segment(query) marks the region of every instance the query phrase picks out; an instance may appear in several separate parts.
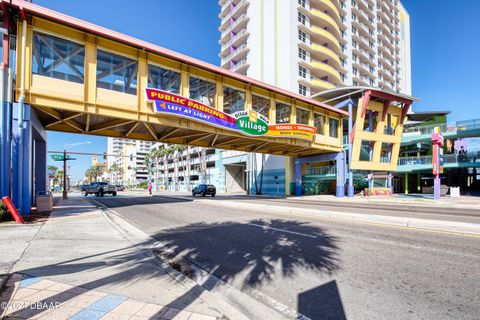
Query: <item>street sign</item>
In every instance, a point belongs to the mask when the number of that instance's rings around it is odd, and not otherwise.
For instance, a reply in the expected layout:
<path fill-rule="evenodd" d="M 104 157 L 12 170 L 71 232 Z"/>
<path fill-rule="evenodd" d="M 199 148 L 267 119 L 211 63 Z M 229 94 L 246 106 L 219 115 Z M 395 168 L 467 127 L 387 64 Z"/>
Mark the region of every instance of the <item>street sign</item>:
<path fill-rule="evenodd" d="M 64 160 L 64 155 L 62 154 L 54 154 L 52 155 L 51 156 L 52 160 L 57 161 L 72 160 L 76 160 L 76 158 L 74 158 L 69 155 L 68 154 Z"/>

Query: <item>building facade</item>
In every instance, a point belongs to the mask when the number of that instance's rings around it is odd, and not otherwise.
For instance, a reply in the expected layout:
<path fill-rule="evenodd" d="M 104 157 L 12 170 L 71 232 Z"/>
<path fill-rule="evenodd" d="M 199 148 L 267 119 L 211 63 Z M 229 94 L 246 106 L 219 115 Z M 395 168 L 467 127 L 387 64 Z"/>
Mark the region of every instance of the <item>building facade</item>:
<path fill-rule="evenodd" d="M 220 52 L 221 66 L 225 68 L 306 96 L 310 96 L 322 91 L 344 85 L 353 86 L 370 86 L 410 95 L 411 91 L 410 48 L 409 14 L 398 0 L 311 0 L 281 1 L 261 0 L 257 1 L 241 0 L 220 0 Z"/>
<path fill-rule="evenodd" d="M 145 157 L 151 150 L 155 143 L 150 141 L 137 140 L 121 138 L 115 138 L 109 137 L 107 142 L 108 168 L 116 168 L 115 170 L 111 170 L 111 180 L 118 184 L 135 184 L 139 182 L 146 181 L 148 178 L 148 171 L 145 161 Z"/>

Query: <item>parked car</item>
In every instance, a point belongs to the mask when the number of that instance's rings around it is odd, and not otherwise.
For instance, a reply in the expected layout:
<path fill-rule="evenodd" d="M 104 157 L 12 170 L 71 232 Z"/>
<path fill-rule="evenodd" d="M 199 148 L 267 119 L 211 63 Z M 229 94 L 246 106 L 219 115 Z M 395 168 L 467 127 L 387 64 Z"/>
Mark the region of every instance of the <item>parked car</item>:
<path fill-rule="evenodd" d="M 105 193 L 106 194 L 110 194 L 116 197 L 117 191 L 116 187 L 105 182 L 93 182 L 84 190 L 84 195 L 87 196 L 90 194 L 94 194 L 97 196 L 103 197 Z"/>
<path fill-rule="evenodd" d="M 115 186 L 117 191 L 125 191 L 125 186 L 121 185 L 117 185 Z"/>
<path fill-rule="evenodd" d="M 199 194 L 202 196 L 211 195 L 213 198 L 216 194 L 216 187 L 213 185 L 201 184 L 197 186 L 192 190 L 192 196 L 196 196 L 194 195 Z"/>

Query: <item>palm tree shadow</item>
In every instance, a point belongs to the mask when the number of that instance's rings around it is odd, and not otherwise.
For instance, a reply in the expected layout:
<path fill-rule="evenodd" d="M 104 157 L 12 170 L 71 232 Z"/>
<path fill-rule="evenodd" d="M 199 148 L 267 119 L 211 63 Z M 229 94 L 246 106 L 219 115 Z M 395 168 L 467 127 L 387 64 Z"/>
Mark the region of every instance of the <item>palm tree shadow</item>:
<path fill-rule="evenodd" d="M 186 260 L 211 274 L 222 281 L 208 279 L 203 285 L 204 289 L 211 290 L 226 283 L 241 283 L 241 289 L 253 288 L 270 283 L 279 278 L 290 278 L 301 272 L 312 271 L 319 274 L 332 275 L 339 269 L 338 244 L 339 240 L 322 229 L 304 222 L 288 220 L 275 219 L 273 220 L 252 220 L 246 223 L 234 222 L 212 223 L 196 223 L 163 231 L 153 237 L 162 244 L 163 250 L 168 252 L 167 257 L 172 260 Z M 301 316 L 308 315 L 323 315 L 333 315 L 332 319 L 345 319 L 343 307 L 337 287 L 333 291 L 331 285 L 326 284 L 299 294 L 297 310 Z M 203 271 L 195 269 L 188 275 L 193 278 L 202 278 Z M 332 292 L 337 293 L 329 300 L 322 300 L 326 291 L 329 297 Z M 190 303 L 183 298 L 182 304 Z"/>
<path fill-rule="evenodd" d="M 230 282 L 239 274 L 245 275 L 243 282 L 245 287 L 252 287 L 272 281 L 276 270 L 281 272 L 282 277 L 292 277 L 298 269 L 309 270 L 330 274 L 338 270 L 337 244 L 338 240 L 321 229 L 303 222 L 276 219 L 274 220 L 253 220 L 247 223 L 229 222 L 208 224 L 204 223 L 198 223 L 167 230 L 153 237 L 158 240 L 167 248 L 174 252 L 173 259 L 179 257 L 193 263 L 226 282 Z"/>

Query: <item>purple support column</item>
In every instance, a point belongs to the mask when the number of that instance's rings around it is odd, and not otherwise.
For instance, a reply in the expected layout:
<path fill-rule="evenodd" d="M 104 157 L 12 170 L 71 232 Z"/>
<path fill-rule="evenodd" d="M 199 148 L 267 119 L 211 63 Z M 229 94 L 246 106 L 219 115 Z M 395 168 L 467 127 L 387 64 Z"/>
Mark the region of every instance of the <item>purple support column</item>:
<path fill-rule="evenodd" d="M 389 113 L 387 116 L 387 134 L 392 134 L 391 121 L 391 116 Z M 387 184 L 387 188 L 388 188 L 392 189 L 392 193 L 393 195 L 393 190 L 392 180 L 393 178 L 391 173 L 389 173 L 388 176 Z M 390 142 L 388 145 L 388 158 L 390 162 L 391 160 L 392 149 L 392 145 Z"/>
<path fill-rule="evenodd" d="M 434 199 L 436 200 L 440 199 L 441 193 L 441 184 L 439 176 L 436 176 L 434 179 Z"/>
<path fill-rule="evenodd" d="M 351 170 L 352 154 L 352 142 L 350 139 L 353 126 L 352 113 L 353 115 L 353 106 L 352 102 L 349 102 L 348 105 L 349 118 L 348 119 L 348 137 L 349 141 L 348 160 L 348 197 L 354 197 L 353 173 L 352 168 Z"/>
<path fill-rule="evenodd" d="M 339 153 L 336 159 L 336 169 L 337 173 L 336 180 L 336 197 L 344 197 L 345 195 L 345 155 L 343 152 Z"/>

